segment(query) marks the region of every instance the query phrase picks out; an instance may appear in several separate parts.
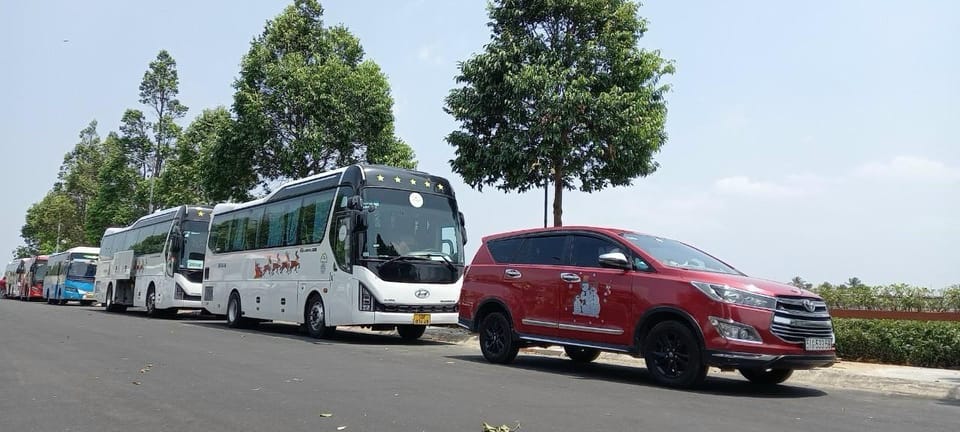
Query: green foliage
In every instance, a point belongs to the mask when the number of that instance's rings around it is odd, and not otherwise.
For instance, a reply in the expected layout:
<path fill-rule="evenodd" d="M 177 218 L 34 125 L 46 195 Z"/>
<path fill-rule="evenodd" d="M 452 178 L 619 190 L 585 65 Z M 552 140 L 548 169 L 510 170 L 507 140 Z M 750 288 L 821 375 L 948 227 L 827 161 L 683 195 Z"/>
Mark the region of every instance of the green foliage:
<path fill-rule="evenodd" d="M 49 253 L 80 245 L 85 244 L 84 223 L 88 209 L 98 190 L 98 175 L 103 159 L 103 150 L 96 128 L 98 123 L 94 120 L 79 133 L 80 140 L 71 151 L 65 155 L 58 174 L 58 181 L 42 200 L 32 205 L 27 212 L 21 234 L 26 244 L 20 252 Z"/>
<path fill-rule="evenodd" d="M 267 23 L 262 34 L 254 39 L 241 64 L 240 76 L 235 83 L 234 108 L 237 118 L 237 135 L 221 144 L 220 150 L 231 157 L 229 164 L 244 183 L 255 177 L 263 184 L 270 180 L 303 177 L 335 167 L 358 162 L 383 163 L 404 166 L 415 166 L 412 149 L 394 136 L 392 108 L 393 102 L 386 77 L 374 62 L 363 59 L 364 53 L 358 39 L 342 26 L 326 27 L 322 21 L 323 9 L 316 0 L 297 0 L 274 19 Z M 247 190 L 254 184 L 241 184 Z"/>
<path fill-rule="evenodd" d="M 908 365 L 923 367 L 953 368 L 960 367 L 960 322 L 929 321 L 870 320 L 860 319 L 834 319 L 838 356 L 848 360 Z"/>
<path fill-rule="evenodd" d="M 13 252 L 13 259 L 27 258 L 39 254 L 39 251 L 36 249 L 26 245 L 21 245 L 16 248 Z"/>
<path fill-rule="evenodd" d="M 232 123 L 229 112 L 223 106 L 218 108 L 205 110 L 189 125 L 178 140 L 157 183 L 157 201 L 161 208 L 187 204 L 209 203 L 214 202 L 206 192 L 204 176 L 215 176 L 216 180 L 231 182 L 236 178 L 228 171 L 220 168 L 219 157 L 210 151 L 215 148 L 221 140 L 228 137 Z"/>
<path fill-rule="evenodd" d="M 157 119 L 150 125 L 154 136 L 153 147 L 149 169 L 151 178 L 159 177 L 164 161 L 171 149 L 173 141 L 177 139 L 180 133 L 180 129 L 174 121 L 183 117 L 189 109 L 176 98 L 179 92 L 179 80 L 175 61 L 166 50 L 161 50 L 154 61 L 150 63 L 142 79 L 139 89 L 140 102 L 150 108 Z"/>
<path fill-rule="evenodd" d="M 878 286 L 866 285 L 856 278 L 851 278 L 847 284 L 835 285 L 825 282 L 811 290 L 821 296 L 830 308 L 840 309 L 899 311 L 928 312 L 947 312 L 951 311 L 960 312 L 960 285 L 954 285 L 945 289 L 940 294 L 927 287 L 922 287 L 901 283 Z"/>
<path fill-rule="evenodd" d="M 41 254 L 47 254 L 82 244 L 84 239 L 82 225 L 75 222 L 78 220 L 76 205 L 69 195 L 58 186 L 52 190 L 39 202 L 32 205 L 28 210 L 26 216 L 26 222 L 21 231 L 21 235 L 27 244 L 28 248 Z M 56 241 L 60 240 L 59 247 Z"/>
<path fill-rule="evenodd" d="M 632 179 L 652 174 L 659 165 L 652 159 L 666 141 L 664 125 L 667 110 L 664 96 L 670 87 L 659 82 L 664 75 L 673 73 L 673 65 L 656 52 L 639 49 L 638 40 L 646 31 L 646 21 L 637 16 L 638 4 L 624 0 L 496 0 L 489 8 L 492 39 L 482 52 L 461 63 L 457 83 L 464 85 L 449 92 L 444 109 L 460 123 L 460 129 L 449 134 L 446 141 L 456 148 L 456 158 L 450 161 L 453 171 L 461 175 L 466 183 L 479 190 L 488 185 L 521 192 L 544 185 L 548 178 L 554 183 L 554 225 L 562 225 L 562 193 L 565 188 L 591 192 L 614 186 L 631 185 Z"/>
<path fill-rule="evenodd" d="M 791 280 L 790 285 L 794 286 L 795 287 L 808 290 L 812 288 L 812 284 L 805 281 L 805 280 L 798 276 L 796 276 Z"/>
<path fill-rule="evenodd" d="M 146 209 L 142 206 L 142 202 L 137 200 L 138 190 L 142 189 L 141 179 L 136 170 L 132 167 L 124 143 L 116 134 L 112 133 L 105 140 L 103 144 L 105 155 L 104 162 L 98 174 L 99 186 L 97 195 L 90 207 L 85 225 L 86 238 L 93 244 L 98 244 L 106 228 L 113 226 L 123 226 L 131 222 L 141 215 L 146 214 Z"/>

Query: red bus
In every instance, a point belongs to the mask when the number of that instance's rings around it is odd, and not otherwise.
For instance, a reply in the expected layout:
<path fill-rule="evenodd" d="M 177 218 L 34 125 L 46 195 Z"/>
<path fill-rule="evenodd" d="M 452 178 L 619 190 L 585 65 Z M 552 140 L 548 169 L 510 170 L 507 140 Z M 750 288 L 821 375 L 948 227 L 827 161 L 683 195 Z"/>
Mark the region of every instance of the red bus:
<path fill-rule="evenodd" d="M 19 278 L 18 284 L 19 289 L 16 295 L 20 300 L 30 301 L 43 299 L 43 280 L 47 272 L 47 255 L 41 255 L 21 260 L 20 265 L 17 271 Z"/>

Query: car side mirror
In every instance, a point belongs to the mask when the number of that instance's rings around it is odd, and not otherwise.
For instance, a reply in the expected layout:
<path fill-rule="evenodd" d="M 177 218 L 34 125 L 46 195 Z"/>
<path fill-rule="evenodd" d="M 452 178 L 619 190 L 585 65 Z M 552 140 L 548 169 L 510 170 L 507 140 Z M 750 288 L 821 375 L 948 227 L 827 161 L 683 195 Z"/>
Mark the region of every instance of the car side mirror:
<path fill-rule="evenodd" d="M 467 235 L 465 227 L 465 218 L 463 212 L 458 212 L 460 226 L 461 234 L 463 241 L 463 245 L 467 244 Z"/>
<path fill-rule="evenodd" d="M 630 269 L 630 264 L 625 255 L 620 252 L 612 252 L 599 255 L 599 262 L 601 266 L 609 268 L 614 268 L 628 270 Z"/>
<path fill-rule="evenodd" d="M 171 234 L 170 248 L 172 253 L 178 254 L 182 248 L 182 237 L 178 234 Z"/>

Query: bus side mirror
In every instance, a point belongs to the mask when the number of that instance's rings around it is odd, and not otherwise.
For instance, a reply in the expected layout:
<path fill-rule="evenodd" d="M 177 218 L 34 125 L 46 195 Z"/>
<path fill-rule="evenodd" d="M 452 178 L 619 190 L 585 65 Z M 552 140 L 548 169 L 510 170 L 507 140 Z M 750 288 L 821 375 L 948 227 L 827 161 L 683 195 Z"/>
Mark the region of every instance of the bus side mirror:
<path fill-rule="evenodd" d="M 363 200 L 359 195 L 355 195 L 348 198 L 347 204 L 347 208 L 351 210 L 359 211 L 363 210 Z"/>
<path fill-rule="evenodd" d="M 458 212 L 460 225 L 461 234 L 463 241 L 463 245 L 467 244 L 468 238 L 467 240 L 467 235 L 465 227 L 465 218 L 463 212 Z"/>
<path fill-rule="evenodd" d="M 173 233 L 171 235 L 170 248 L 171 252 L 176 253 L 180 252 L 182 248 L 182 238 L 179 234 Z"/>

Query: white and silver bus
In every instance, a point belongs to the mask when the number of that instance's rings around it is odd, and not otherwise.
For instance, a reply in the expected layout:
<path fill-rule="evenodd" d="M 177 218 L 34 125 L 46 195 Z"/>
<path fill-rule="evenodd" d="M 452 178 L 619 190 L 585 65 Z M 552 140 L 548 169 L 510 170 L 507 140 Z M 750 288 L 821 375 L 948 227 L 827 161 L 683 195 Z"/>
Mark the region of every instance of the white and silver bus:
<path fill-rule="evenodd" d="M 337 326 L 359 325 L 381 330 L 395 329 L 403 339 L 419 339 L 428 324 L 457 325 L 457 307 L 464 266 L 464 221 L 448 180 L 422 172 L 379 166 L 353 165 L 287 183 L 264 198 L 241 204 L 218 204 L 214 209 L 206 256 L 202 306 L 210 313 L 224 315 L 232 328 L 264 320 L 295 322 L 302 325 L 314 337 L 329 337 Z"/>
<path fill-rule="evenodd" d="M 128 307 L 145 307 L 149 316 L 171 315 L 180 309 L 201 309 L 200 298 L 205 247 L 212 207 L 184 205 L 159 211 L 141 218 L 126 228 L 107 228 L 101 241 L 100 254 L 95 283 L 96 299 L 104 305 L 108 311 L 122 312 Z"/>

